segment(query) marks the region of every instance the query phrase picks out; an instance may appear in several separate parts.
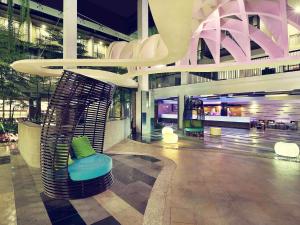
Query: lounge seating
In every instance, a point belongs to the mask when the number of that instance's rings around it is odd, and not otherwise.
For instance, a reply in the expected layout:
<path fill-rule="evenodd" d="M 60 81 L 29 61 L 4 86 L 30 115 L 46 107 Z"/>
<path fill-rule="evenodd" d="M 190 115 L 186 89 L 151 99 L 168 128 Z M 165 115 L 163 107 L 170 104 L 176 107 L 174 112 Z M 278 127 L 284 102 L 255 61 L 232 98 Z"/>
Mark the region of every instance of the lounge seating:
<path fill-rule="evenodd" d="M 205 118 L 204 111 L 203 101 L 198 98 L 195 98 L 192 96 L 190 97 L 185 98 L 184 112 L 183 117 L 183 130 L 185 135 L 190 136 L 203 137 L 204 135 L 204 122 Z"/>
<path fill-rule="evenodd" d="M 108 109 L 110 105 L 114 89 L 114 85 L 68 71 L 65 71 L 58 84 L 50 102 L 44 122 L 41 137 L 41 166 L 42 180 L 45 194 L 52 198 L 69 199 L 75 199 L 88 197 L 104 191 L 113 184 L 112 169 L 112 161 L 110 157 L 103 154 L 103 149 L 106 117 Z M 74 144 L 74 140 L 81 139 L 79 145 Z"/>
<path fill-rule="evenodd" d="M 89 140 L 87 136 L 79 136 L 72 139 L 72 149 L 74 152 L 75 158 L 71 159 L 73 161 L 69 163 L 68 170 L 71 180 L 76 181 L 84 181 L 92 179 L 103 176 L 109 173 L 112 169 L 112 158 L 104 154 L 96 153 L 91 145 Z"/>
<path fill-rule="evenodd" d="M 83 181 L 92 179 L 103 176 L 109 173 L 112 169 L 112 158 L 104 154 L 97 153 L 90 156 L 80 159 L 73 159 L 74 162 L 70 165 L 68 167 L 69 174 L 71 179 L 74 181 Z"/>
<path fill-rule="evenodd" d="M 188 136 L 194 136 L 199 137 L 203 136 L 204 132 L 204 128 L 201 120 L 184 120 L 184 134 Z"/>

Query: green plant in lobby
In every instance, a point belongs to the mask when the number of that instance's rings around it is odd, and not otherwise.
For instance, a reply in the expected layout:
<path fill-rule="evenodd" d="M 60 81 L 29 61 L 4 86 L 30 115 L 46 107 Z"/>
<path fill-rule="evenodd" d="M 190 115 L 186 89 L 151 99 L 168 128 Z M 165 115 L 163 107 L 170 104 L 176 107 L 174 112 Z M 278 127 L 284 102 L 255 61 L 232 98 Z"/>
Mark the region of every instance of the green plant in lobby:
<path fill-rule="evenodd" d="M 23 91 L 28 85 L 28 80 L 19 73 L 15 71 L 10 68 L 9 64 L 17 59 L 23 58 L 21 53 L 15 48 L 11 48 L 14 44 L 16 40 L 11 40 L 12 35 L 9 30 L 3 27 L 0 27 L 0 85 L 2 104 L 2 118 L 6 117 L 5 116 L 5 104 L 8 99 L 10 111 L 9 115 L 9 119 L 11 119 L 12 113 L 12 104 L 14 100 L 24 95 Z"/>
<path fill-rule="evenodd" d="M 115 91 L 113 98 L 113 99 L 110 112 L 109 114 L 111 119 L 123 119 L 129 117 L 130 117 L 130 110 L 131 102 L 132 92 L 130 89 L 118 87 Z"/>
<path fill-rule="evenodd" d="M 30 15 L 29 0 L 21 0 L 20 17 L 14 18 L 13 0 L 8 0 L 7 17 L 7 26 L 0 26 L 0 84 L 1 112 L 0 117 L 8 123 L 13 123 L 16 110 L 26 106 L 25 101 L 29 99 L 32 96 L 37 96 L 39 99 L 42 93 L 45 97 L 49 99 L 55 83 L 49 78 L 42 78 L 34 76 L 25 76 L 11 69 L 10 65 L 14 60 L 25 59 L 33 55 L 32 49 L 35 46 L 29 42 L 30 38 L 30 30 L 31 22 Z M 54 35 L 50 37 L 57 40 L 57 41 L 62 43 L 62 37 L 58 35 Z M 19 18 L 20 26 L 14 26 L 18 18 Z M 36 115 L 37 118 L 36 121 L 40 121 L 41 115 Z M 5 106 L 8 112 L 5 119 Z M 29 36 L 24 38 L 24 34 Z M 44 46 L 40 46 L 41 50 Z"/>
<path fill-rule="evenodd" d="M 23 45 L 23 46 L 25 50 L 28 46 L 30 39 L 30 27 L 31 25 L 30 10 L 29 0 L 21 0 L 20 20 L 20 25 L 21 25 L 19 29 L 19 34 L 18 36 L 24 40 Z"/>
<path fill-rule="evenodd" d="M 9 106 L 9 122 L 12 123 L 13 121 L 13 102 L 20 97 L 25 96 L 23 90 L 28 87 L 28 81 L 26 77 L 22 76 L 17 72 L 11 69 L 10 66 L 11 63 L 16 60 L 25 58 L 25 55 L 21 48 L 18 47 L 20 44 L 18 37 L 18 33 L 14 31 L 13 20 L 13 0 L 8 0 L 7 19 L 8 23 L 7 27 L 0 27 L 0 85 L 2 104 L 2 118 L 5 119 L 5 105 L 8 104 Z"/>

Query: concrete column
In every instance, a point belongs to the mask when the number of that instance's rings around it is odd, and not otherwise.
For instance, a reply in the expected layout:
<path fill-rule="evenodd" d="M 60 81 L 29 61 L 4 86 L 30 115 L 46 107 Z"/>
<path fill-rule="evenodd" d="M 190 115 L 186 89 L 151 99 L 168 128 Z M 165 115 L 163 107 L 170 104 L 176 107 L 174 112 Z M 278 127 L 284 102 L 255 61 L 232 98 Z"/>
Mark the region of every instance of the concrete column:
<path fill-rule="evenodd" d="M 64 0 L 63 5 L 63 58 L 66 59 L 72 59 L 77 58 L 77 0 Z"/>
<path fill-rule="evenodd" d="M 147 38 L 148 36 L 148 25 L 149 27 L 148 20 L 149 15 L 148 8 L 148 0 L 138 0 L 138 39 L 143 40 Z M 148 75 L 143 75 L 145 76 L 139 76 L 138 79 L 139 85 L 139 89 L 143 90 L 144 91 L 148 91 L 149 89 L 149 82 Z"/>
<path fill-rule="evenodd" d="M 189 83 L 189 72 L 181 72 L 181 85 L 185 85 Z"/>
<path fill-rule="evenodd" d="M 148 0 L 138 0 L 138 38 L 141 39 L 147 38 L 148 36 Z"/>
<path fill-rule="evenodd" d="M 178 101 L 179 99 L 178 115 L 178 123 L 179 129 L 183 129 L 183 121 L 184 105 L 184 94 L 180 94 L 179 97 Z"/>
<path fill-rule="evenodd" d="M 136 131 L 137 133 L 141 133 L 142 131 L 142 124 L 141 120 L 142 106 L 141 107 L 142 92 L 139 90 L 138 89 L 136 93 L 135 110 L 135 119 Z"/>
<path fill-rule="evenodd" d="M 94 49 L 94 37 L 93 36 L 88 40 L 87 47 L 87 52 L 88 56 L 89 56 L 93 57 Z"/>
<path fill-rule="evenodd" d="M 136 129 L 138 133 L 142 133 L 141 112 L 145 112 L 147 116 L 147 124 L 149 124 L 148 119 L 150 122 L 150 113 L 149 108 L 146 107 L 146 105 L 147 99 L 146 99 L 144 94 L 142 94 L 142 91 L 149 91 L 149 81 L 148 75 L 143 75 L 145 76 L 139 76 L 138 79 L 139 86 L 136 95 Z M 148 0 L 138 0 L 138 37 L 141 41 L 142 40 L 148 37 Z"/>
<path fill-rule="evenodd" d="M 33 27 L 31 19 L 29 23 L 29 28 L 28 41 L 32 43 L 33 43 L 34 39 L 33 38 Z"/>
<path fill-rule="evenodd" d="M 27 21 L 22 23 L 19 28 L 20 32 L 20 39 L 23 41 L 27 42 L 31 42 L 32 32 L 32 24 L 31 19 L 28 24 Z"/>

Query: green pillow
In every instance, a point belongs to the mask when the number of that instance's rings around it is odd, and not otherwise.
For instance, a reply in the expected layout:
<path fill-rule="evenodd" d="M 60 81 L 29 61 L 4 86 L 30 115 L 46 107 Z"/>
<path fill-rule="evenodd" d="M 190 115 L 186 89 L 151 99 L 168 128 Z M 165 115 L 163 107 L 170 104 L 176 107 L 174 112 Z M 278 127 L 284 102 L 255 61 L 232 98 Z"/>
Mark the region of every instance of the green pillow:
<path fill-rule="evenodd" d="M 68 165 L 72 165 L 74 162 L 70 155 L 69 156 L 68 161 Z"/>
<path fill-rule="evenodd" d="M 87 157 L 96 153 L 92 146 L 91 145 L 89 141 L 88 137 L 84 136 L 80 136 L 78 137 L 74 137 L 72 141 L 72 147 L 75 155 L 77 159 L 79 159 Z"/>

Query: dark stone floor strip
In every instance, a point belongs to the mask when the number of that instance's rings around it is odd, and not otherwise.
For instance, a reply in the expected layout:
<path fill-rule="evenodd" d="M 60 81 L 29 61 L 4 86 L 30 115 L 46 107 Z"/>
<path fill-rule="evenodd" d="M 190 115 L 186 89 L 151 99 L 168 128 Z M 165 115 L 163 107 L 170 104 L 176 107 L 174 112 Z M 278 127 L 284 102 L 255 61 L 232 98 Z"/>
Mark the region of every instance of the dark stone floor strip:
<path fill-rule="evenodd" d="M 6 164 L 10 163 L 10 156 L 1 156 L 0 159 L 0 165 L 5 164 Z"/>
<path fill-rule="evenodd" d="M 115 178 L 126 184 L 133 183 L 131 182 L 141 181 L 151 186 L 153 186 L 155 182 L 156 178 L 153 177 L 146 174 L 135 168 L 129 166 L 123 163 L 118 160 L 114 159 L 113 164 L 114 162 L 113 174 Z M 124 175 L 124 171 L 126 171 L 127 175 L 127 176 Z"/>
<path fill-rule="evenodd" d="M 142 155 L 131 155 L 126 157 L 130 159 L 138 158 L 148 161 L 153 162 L 151 163 L 159 162 L 160 160 L 156 158 L 150 156 Z"/>
<path fill-rule="evenodd" d="M 52 223 L 52 224 L 59 225 L 86 225 L 86 224 L 76 210 L 68 200 L 54 199 L 50 198 L 43 193 L 41 193 L 41 197 L 43 202 L 45 206 L 50 219 Z"/>
<path fill-rule="evenodd" d="M 122 162 L 122 158 L 114 159 L 114 166 L 113 173 L 116 181 L 112 187 L 112 191 L 125 201 L 142 214 L 144 214 L 150 195 L 152 187 L 156 180 L 156 178 L 148 175 L 144 173 L 139 170 L 128 165 L 128 163 Z M 127 160 L 129 159 L 133 161 L 136 159 L 137 162 L 141 163 L 141 161 L 145 160 L 145 165 L 150 162 L 153 163 L 160 161 L 160 160 L 150 157 L 144 156 L 134 155 L 132 156 L 124 156 Z M 126 174 L 123 172 L 126 171 Z"/>
<path fill-rule="evenodd" d="M 108 217 L 102 220 L 92 224 L 93 225 L 121 225 L 114 217 L 110 216 L 111 217 Z"/>

